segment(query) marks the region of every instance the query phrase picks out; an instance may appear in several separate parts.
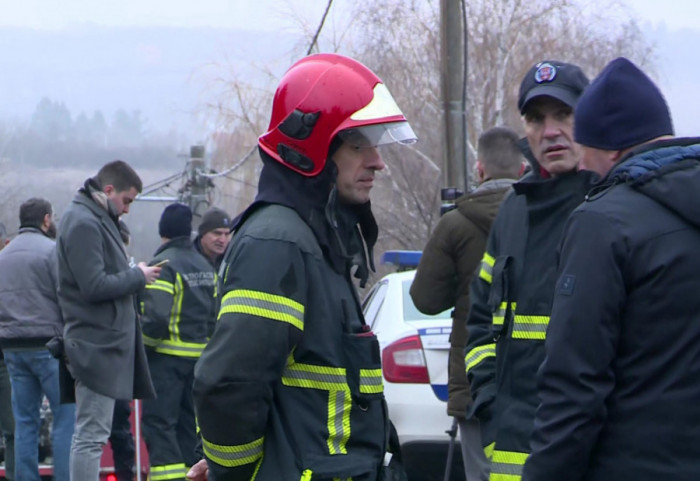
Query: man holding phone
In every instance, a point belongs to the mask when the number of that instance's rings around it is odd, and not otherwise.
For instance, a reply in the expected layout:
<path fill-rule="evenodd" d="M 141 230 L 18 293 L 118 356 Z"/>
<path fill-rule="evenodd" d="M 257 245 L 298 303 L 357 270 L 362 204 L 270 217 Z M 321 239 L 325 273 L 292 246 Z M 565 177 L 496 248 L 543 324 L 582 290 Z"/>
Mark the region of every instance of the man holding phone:
<path fill-rule="evenodd" d="M 184 204 L 175 203 L 165 207 L 159 222 L 159 234 L 163 241 L 150 264 L 162 268 L 160 278 L 153 284 L 146 286 L 141 298 L 143 331 L 149 365 L 157 395 L 157 399 L 145 401 L 143 406 L 142 429 L 149 453 L 151 479 L 166 480 L 184 479 L 187 468 L 198 461 L 199 457 L 195 455 L 196 431 L 192 394 L 192 387 L 195 364 L 213 331 L 216 313 L 216 274 L 212 265 L 194 249 L 190 237 L 192 229 L 192 211 Z"/>
<path fill-rule="evenodd" d="M 158 278 L 161 269 L 141 263 L 130 268 L 126 250 L 119 231 L 119 216 L 129 212 L 130 206 L 142 188 L 141 179 L 128 163 L 117 160 L 104 165 L 95 177 L 89 178 L 78 192 L 62 219 L 57 242 L 58 270 L 58 298 L 65 323 L 64 346 L 69 371 L 75 379 L 76 421 L 70 456 L 70 480 L 97 481 L 102 448 L 110 436 L 115 400 L 154 397 L 154 392 L 149 373 L 135 309 L 134 296 L 138 291 Z"/>

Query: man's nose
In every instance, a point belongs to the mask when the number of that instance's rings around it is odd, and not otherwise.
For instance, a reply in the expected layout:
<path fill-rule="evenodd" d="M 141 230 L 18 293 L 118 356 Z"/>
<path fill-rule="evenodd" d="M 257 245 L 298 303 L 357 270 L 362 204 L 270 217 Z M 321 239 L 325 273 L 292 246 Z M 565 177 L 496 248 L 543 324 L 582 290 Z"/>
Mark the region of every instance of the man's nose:
<path fill-rule="evenodd" d="M 545 117 L 544 124 L 544 136 L 547 138 L 556 137 L 561 134 L 561 123 L 557 120 L 551 117 Z"/>
<path fill-rule="evenodd" d="M 376 147 L 372 147 L 367 150 L 365 161 L 365 165 L 368 169 L 377 170 L 383 170 L 386 166 L 377 148 Z"/>

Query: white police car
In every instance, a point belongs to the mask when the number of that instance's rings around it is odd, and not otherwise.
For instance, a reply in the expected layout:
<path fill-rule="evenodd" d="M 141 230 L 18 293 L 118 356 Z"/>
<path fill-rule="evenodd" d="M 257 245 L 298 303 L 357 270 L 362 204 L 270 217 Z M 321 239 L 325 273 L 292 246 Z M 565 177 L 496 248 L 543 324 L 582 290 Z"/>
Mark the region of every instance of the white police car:
<path fill-rule="evenodd" d="M 386 251 L 381 262 L 395 264 L 400 271 L 385 276 L 370 289 L 362 304 L 365 318 L 379 340 L 382 356 L 382 368 L 384 380 L 384 391 L 389 409 L 389 415 L 397 430 L 407 471 L 411 481 L 442 478 L 450 438 L 447 432 L 452 427 L 452 418 L 446 414 L 449 338 L 452 323 L 449 310 L 433 316 L 421 314 L 412 302 L 409 292 L 421 254 L 421 251 Z M 464 479 L 459 452 L 459 444 L 454 448 L 453 479 Z"/>

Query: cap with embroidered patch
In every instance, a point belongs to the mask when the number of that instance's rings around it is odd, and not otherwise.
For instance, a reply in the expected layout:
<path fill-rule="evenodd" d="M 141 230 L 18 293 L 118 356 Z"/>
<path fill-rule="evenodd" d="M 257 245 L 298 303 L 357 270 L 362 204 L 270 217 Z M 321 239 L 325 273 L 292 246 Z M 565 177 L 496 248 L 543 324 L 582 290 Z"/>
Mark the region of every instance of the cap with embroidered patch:
<path fill-rule="evenodd" d="M 590 81 L 579 66 L 555 60 L 546 60 L 535 65 L 531 68 L 522 80 L 519 93 L 518 108 L 523 115 L 527 105 L 534 97 L 549 96 L 558 99 L 573 108 Z"/>

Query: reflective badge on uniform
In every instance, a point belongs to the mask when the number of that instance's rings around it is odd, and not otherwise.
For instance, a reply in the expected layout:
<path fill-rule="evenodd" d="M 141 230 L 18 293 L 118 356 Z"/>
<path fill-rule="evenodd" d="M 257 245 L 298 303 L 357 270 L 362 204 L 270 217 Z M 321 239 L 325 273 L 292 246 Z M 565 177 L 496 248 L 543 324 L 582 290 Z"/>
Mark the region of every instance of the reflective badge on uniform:
<path fill-rule="evenodd" d="M 535 80 L 537 83 L 552 82 L 557 74 L 557 69 L 552 64 L 548 63 L 541 63 L 538 67 L 535 73 Z"/>
<path fill-rule="evenodd" d="M 559 281 L 558 293 L 569 296 L 573 294 L 575 285 L 575 276 L 571 275 L 563 275 Z"/>

